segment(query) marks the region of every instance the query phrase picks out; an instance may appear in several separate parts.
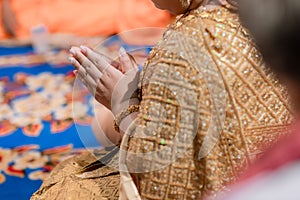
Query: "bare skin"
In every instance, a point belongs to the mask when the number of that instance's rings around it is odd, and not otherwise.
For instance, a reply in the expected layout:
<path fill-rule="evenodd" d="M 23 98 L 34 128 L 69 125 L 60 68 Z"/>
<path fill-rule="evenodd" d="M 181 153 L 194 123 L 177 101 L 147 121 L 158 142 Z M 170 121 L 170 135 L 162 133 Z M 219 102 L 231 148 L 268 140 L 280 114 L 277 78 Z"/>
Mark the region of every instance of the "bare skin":
<path fill-rule="evenodd" d="M 187 10 L 187 8 L 183 7 L 182 6 L 180 2 L 181 1 L 175 0 L 177 1 L 171 0 L 152 0 L 156 7 L 160 9 L 166 10 L 175 15 L 177 15 L 184 14 Z M 191 10 L 197 9 L 200 6 L 204 4 L 208 6 L 208 8 L 211 7 L 215 7 L 213 6 L 218 5 L 221 3 L 217 0 L 191 0 L 191 3 L 188 9 Z"/>
<path fill-rule="evenodd" d="M 122 138 L 121 134 L 114 130 L 113 125 L 114 116 L 113 116 L 112 112 L 102 105 L 100 104 L 96 109 L 95 116 L 92 122 L 92 129 L 94 133 L 96 138 L 101 145 L 105 147 L 107 147 L 115 145 L 120 144 Z"/>
<path fill-rule="evenodd" d="M 113 121 L 115 116 L 128 104 L 139 104 L 138 100 L 126 95 L 127 91 L 136 90 L 138 82 L 137 78 L 137 67 L 131 58 L 124 49 L 120 49 L 120 55 L 119 62 L 113 61 L 101 54 L 99 54 L 84 46 L 79 47 L 72 47 L 70 51 L 71 55 L 70 60 L 77 70 L 76 73 L 77 77 L 81 80 L 93 95 L 98 102 L 103 105 L 94 120 L 92 127 L 100 143 L 105 146 L 112 144 L 119 144 L 122 134 L 119 133 L 113 130 Z M 133 88 L 129 88 L 130 85 Z"/>

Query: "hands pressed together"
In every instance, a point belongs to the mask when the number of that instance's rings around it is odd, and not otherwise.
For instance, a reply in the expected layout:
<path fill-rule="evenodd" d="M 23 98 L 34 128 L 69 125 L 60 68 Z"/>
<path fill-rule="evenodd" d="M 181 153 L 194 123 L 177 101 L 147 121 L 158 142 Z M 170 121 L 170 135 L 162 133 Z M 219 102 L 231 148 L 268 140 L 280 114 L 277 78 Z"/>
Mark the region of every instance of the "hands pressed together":
<path fill-rule="evenodd" d="M 115 116 L 121 112 L 122 110 L 130 105 L 138 105 L 139 101 L 137 97 L 137 92 L 139 77 L 138 69 L 134 59 L 130 55 L 126 53 L 125 49 L 121 48 L 119 52 L 119 62 L 111 59 L 101 54 L 100 54 L 85 46 L 80 46 L 80 48 L 76 47 L 72 47 L 70 50 L 71 55 L 69 59 L 76 69 L 74 72 L 81 81 L 88 89 L 90 93 L 94 96 L 97 101 L 107 107 Z"/>

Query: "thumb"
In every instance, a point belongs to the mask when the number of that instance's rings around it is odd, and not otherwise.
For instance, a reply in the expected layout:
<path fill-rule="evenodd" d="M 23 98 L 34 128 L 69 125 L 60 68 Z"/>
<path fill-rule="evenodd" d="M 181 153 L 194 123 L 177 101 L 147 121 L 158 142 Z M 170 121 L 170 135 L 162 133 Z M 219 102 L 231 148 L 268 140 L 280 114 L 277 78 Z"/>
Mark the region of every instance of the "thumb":
<path fill-rule="evenodd" d="M 122 72 L 125 73 L 129 72 L 130 70 L 137 69 L 137 67 L 134 57 L 127 53 L 125 49 L 122 46 L 119 51 L 121 68 Z"/>

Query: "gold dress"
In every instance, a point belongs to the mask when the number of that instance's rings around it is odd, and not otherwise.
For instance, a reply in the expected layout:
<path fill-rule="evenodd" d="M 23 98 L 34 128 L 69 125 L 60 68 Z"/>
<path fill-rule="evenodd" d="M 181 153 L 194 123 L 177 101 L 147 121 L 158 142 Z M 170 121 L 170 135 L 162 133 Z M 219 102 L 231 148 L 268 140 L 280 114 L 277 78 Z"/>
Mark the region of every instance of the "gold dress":
<path fill-rule="evenodd" d="M 182 17 L 174 24 L 169 27 L 163 38 L 152 52 L 146 64 L 141 78 L 142 96 L 139 115 L 128 129 L 123 139 L 120 157 L 121 183 L 122 199 L 202 199 L 208 196 L 214 197 L 218 192 L 226 190 L 225 186 L 234 182 L 239 175 L 267 148 L 274 143 L 283 135 L 287 133 L 291 118 L 285 89 L 280 85 L 272 73 L 265 66 L 260 55 L 247 32 L 240 24 L 238 15 L 223 7 L 219 7 L 210 11 L 201 7 Z"/>
<path fill-rule="evenodd" d="M 140 109 L 138 116 L 127 130 L 122 141 L 120 155 L 120 175 L 113 169 L 106 167 L 95 169 L 87 175 L 81 176 L 74 175 L 75 171 L 94 161 L 94 158 L 85 159 L 86 155 L 65 162 L 59 165 L 37 193 L 31 199 L 116 199 L 120 193 L 120 199 L 202 199 L 207 196 L 213 196 L 220 191 L 226 191 L 226 185 L 231 183 L 267 148 L 288 132 L 288 125 L 292 122 L 285 90 L 268 70 L 264 64 L 260 55 L 247 32 L 240 24 L 237 14 L 223 7 L 218 7 L 212 10 L 206 10 L 201 7 L 183 16 L 166 31 L 163 38 L 151 53 L 141 75 L 140 86 L 142 90 Z M 111 180 L 115 180 L 113 186 Z"/>

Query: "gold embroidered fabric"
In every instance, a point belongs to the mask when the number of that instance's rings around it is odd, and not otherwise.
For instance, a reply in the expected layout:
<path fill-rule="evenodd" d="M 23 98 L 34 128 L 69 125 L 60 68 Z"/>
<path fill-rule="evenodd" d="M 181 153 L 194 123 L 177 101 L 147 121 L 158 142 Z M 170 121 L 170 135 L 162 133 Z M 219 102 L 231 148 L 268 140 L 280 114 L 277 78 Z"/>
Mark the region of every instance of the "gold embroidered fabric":
<path fill-rule="evenodd" d="M 79 199 L 86 200 L 115 200 L 119 198 L 119 192 L 120 176 L 118 170 L 118 158 L 117 154 L 111 161 L 109 165 L 96 169 L 90 171 L 85 173 L 79 173 L 83 168 L 92 163 L 95 162 L 97 157 L 101 157 L 105 156 L 109 152 L 104 150 L 96 150 L 96 152 L 83 154 L 66 160 L 59 164 L 51 173 L 48 179 L 45 180 L 39 190 L 32 195 L 31 200 L 68 200 L 66 199 L 75 200 Z"/>
<path fill-rule="evenodd" d="M 226 185 L 233 183 L 236 179 L 264 150 L 272 145 L 282 136 L 288 133 L 288 126 L 291 122 L 291 115 L 288 104 L 286 91 L 264 64 L 260 55 L 247 32 L 240 24 L 237 13 L 233 13 L 222 7 L 209 11 L 201 7 L 180 19 L 168 28 L 162 40 L 152 52 L 145 66 L 141 79 L 142 97 L 139 116 L 131 125 L 124 136 L 121 147 L 120 162 L 121 176 L 128 181 L 121 182 L 122 199 L 202 199 L 208 196 L 214 196 L 220 191 L 226 190 Z M 138 194 L 134 194 L 135 186 L 130 185 L 130 174 L 135 183 Z"/>

